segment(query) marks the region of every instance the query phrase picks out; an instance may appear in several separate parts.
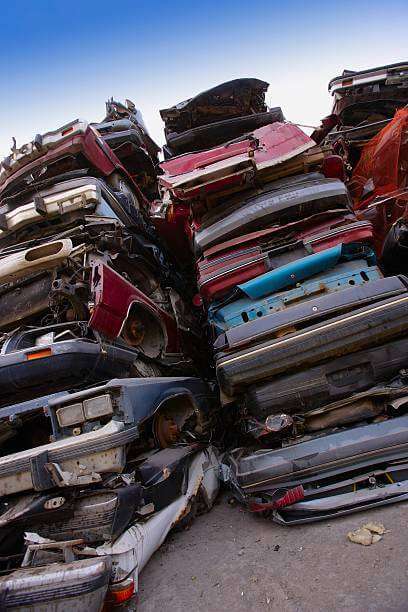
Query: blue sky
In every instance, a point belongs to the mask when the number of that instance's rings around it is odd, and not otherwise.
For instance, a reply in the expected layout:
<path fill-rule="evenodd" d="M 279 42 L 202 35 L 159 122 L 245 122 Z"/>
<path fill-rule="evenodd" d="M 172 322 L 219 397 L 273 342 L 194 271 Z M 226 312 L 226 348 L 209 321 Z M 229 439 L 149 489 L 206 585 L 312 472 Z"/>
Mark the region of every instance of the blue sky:
<path fill-rule="evenodd" d="M 271 83 L 266 101 L 272 106 L 281 105 L 287 119 L 314 125 L 330 110 L 331 101 L 327 91 L 327 82 L 346 68 L 359 69 L 408 59 L 408 38 L 406 34 L 408 2 L 390 1 L 299 2 L 295 0 L 278 1 L 204 0 L 200 2 L 169 0 L 165 2 L 128 0 L 106 1 L 19 0 L 13 3 L 2 3 L 0 14 L 1 87 L 0 106 L 0 157 L 7 154 L 13 135 L 21 145 L 37 133 L 53 129 L 77 117 L 95 121 L 103 117 L 105 100 L 112 95 L 118 99 L 131 98 L 142 112 L 148 128 L 160 145 L 163 141 L 162 124 L 158 111 L 223 81 L 243 76 L 258 77 Z"/>

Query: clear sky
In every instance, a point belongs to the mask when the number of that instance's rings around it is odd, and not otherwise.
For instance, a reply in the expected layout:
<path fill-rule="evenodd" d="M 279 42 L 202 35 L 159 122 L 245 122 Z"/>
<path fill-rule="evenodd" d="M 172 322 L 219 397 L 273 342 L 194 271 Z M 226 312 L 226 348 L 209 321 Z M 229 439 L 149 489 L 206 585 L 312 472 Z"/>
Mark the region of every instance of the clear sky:
<path fill-rule="evenodd" d="M 131 98 L 142 112 L 150 133 L 159 144 L 163 143 L 162 123 L 158 111 L 221 82 L 240 77 L 257 77 L 270 82 L 267 104 L 281 106 L 287 119 L 317 126 L 321 117 L 330 112 L 331 102 L 327 90 L 328 81 L 346 68 L 360 69 L 408 59 L 408 40 L 407 31 L 408 1 L 350 0 L 339 1 L 255 0 L 168 0 L 159 2 L 140 0 L 70 0 L 17 0 L 13 2 L 2 1 L 0 7 L 1 94 L 0 99 L 0 157 L 8 153 L 12 135 L 20 145 L 38 133 L 53 129 L 77 117 L 95 121 L 103 118 L 105 100 L 111 96 L 121 100 Z"/>

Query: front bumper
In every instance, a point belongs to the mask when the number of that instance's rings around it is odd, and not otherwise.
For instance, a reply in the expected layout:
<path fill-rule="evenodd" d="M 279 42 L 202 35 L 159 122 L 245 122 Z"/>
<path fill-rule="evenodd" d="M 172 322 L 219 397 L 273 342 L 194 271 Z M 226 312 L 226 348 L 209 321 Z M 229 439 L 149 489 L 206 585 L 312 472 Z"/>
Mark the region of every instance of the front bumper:
<path fill-rule="evenodd" d="M 38 567 L 32 567 L 19 569 L 6 576 L 0 577 L 0 606 L 2 610 L 13 610 L 17 611 L 40 610 L 44 612 L 64 612 L 68 610 L 87 610 L 87 612 L 99 612 L 102 608 L 107 590 L 111 572 L 111 562 L 109 557 L 100 557 L 102 558 L 78 560 L 71 563 L 56 563 Z"/>
<path fill-rule="evenodd" d="M 10 392 L 16 402 L 51 393 L 77 385 L 83 386 L 99 381 L 128 375 L 137 355 L 134 351 L 111 345 L 103 345 L 97 342 L 74 339 L 54 343 L 42 346 L 36 346 L 6 354 L 0 355 L 0 405 L 5 405 L 10 402 Z"/>

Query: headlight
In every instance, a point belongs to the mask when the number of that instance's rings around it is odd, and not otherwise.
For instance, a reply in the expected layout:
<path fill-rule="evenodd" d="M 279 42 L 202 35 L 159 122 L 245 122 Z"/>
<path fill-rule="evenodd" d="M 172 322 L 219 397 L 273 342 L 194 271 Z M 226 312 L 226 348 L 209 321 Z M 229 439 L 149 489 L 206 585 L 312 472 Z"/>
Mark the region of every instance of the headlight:
<path fill-rule="evenodd" d="M 101 416 L 111 415 L 113 413 L 113 409 L 111 397 L 107 394 L 97 397 L 84 400 L 83 405 L 83 411 L 86 419 L 89 420 L 95 419 Z"/>
<path fill-rule="evenodd" d="M 75 424 L 84 422 L 85 418 L 83 408 L 81 403 L 75 404 L 60 408 L 56 412 L 58 422 L 61 427 L 67 427 Z"/>
<path fill-rule="evenodd" d="M 85 421 L 98 419 L 99 417 L 111 415 L 113 414 L 113 407 L 111 397 L 107 394 L 84 400 L 82 403 L 78 403 L 62 407 L 56 410 L 56 414 L 58 422 L 61 427 L 67 427 L 85 422 Z"/>

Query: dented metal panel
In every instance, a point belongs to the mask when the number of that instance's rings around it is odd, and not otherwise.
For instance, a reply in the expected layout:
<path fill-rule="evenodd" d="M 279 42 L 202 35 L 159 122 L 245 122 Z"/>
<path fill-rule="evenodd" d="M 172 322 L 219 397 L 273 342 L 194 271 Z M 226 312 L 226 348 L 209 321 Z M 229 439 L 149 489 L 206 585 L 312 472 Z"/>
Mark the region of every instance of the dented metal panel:
<path fill-rule="evenodd" d="M 202 226 L 197 230 L 194 236 L 194 245 L 198 252 L 206 249 L 219 242 L 238 236 L 243 232 L 259 230 L 276 223 L 283 224 L 335 208 L 343 208 L 346 212 L 350 206 L 350 199 L 344 184 L 335 179 L 324 179 L 311 175 L 310 180 L 307 175 L 301 179 L 286 179 L 280 182 L 272 183 L 259 195 L 246 199 L 218 213 L 209 213 L 203 220 Z"/>
<path fill-rule="evenodd" d="M 108 556 L 104 558 L 76 560 L 70 563 L 61 563 L 51 564 L 41 567 L 34 567 L 17 570 L 6 576 L 0 577 L 0 600 L 5 609 L 24 611 L 40 609 L 46 612 L 63 612 L 68 609 L 80 611 L 85 609 L 91 612 L 98 612 L 102 609 L 110 578 L 111 570 L 111 562 Z"/>
<path fill-rule="evenodd" d="M 317 295 L 309 300 L 296 302 L 288 308 L 272 311 L 271 307 L 262 317 L 263 311 L 255 306 L 257 317 L 251 317 L 252 309 L 248 312 L 248 322 L 230 328 L 216 340 L 213 347 L 217 350 L 229 350 L 252 342 L 263 337 L 278 335 L 288 329 L 300 328 L 311 324 L 313 320 L 323 320 L 341 312 L 345 312 L 368 303 L 374 303 L 388 297 L 405 293 L 408 286 L 404 278 L 393 277 L 384 279 L 375 280 L 371 277 L 370 282 L 352 284 L 338 292 L 334 291 L 327 294 Z"/>
<path fill-rule="evenodd" d="M 305 369 L 323 361 L 360 350 L 377 346 L 398 337 L 405 336 L 408 330 L 408 297 L 403 295 L 358 309 L 343 316 L 338 316 L 321 324 L 313 325 L 305 330 L 295 331 L 281 338 L 259 343 L 230 355 L 220 357 L 217 361 L 217 377 L 222 388 L 230 395 L 250 384 L 299 369 Z"/>
<path fill-rule="evenodd" d="M 332 270 L 313 276 L 297 286 L 273 293 L 273 289 L 262 299 L 252 299 L 248 297 L 242 297 L 242 293 L 237 291 L 235 295 L 236 299 L 225 305 L 221 303 L 214 303 L 209 309 L 209 321 L 214 324 L 217 332 L 225 331 L 272 314 L 278 311 L 286 310 L 301 303 L 308 302 L 312 306 L 311 300 L 333 293 L 338 293 L 348 289 L 353 286 L 362 286 L 370 282 L 376 281 L 382 278 L 382 274 L 378 266 L 368 266 L 365 260 L 357 260 L 353 262 L 340 263 Z"/>
<path fill-rule="evenodd" d="M 138 576 L 152 555 L 163 542 L 171 529 L 189 513 L 192 501 L 203 495 L 203 501 L 207 508 L 210 509 L 217 495 L 219 486 L 218 472 L 219 468 L 219 461 L 216 450 L 210 446 L 206 450 L 199 452 L 192 462 L 190 467 L 186 492 L 179 498 L 162 510 L 154 515 L 144 523 L 134 523 L 113 545 L 105 544 L 95 550 L 98 555 L 109 555 L 112 560 L 114 578 L 130 573 L 134 579 L 136 586 L 138 582 Z"/>
<path fill-rule="evenodd" d="M 221 189 L 226 179 L 230 177 L 233 182 L 241 182 L 240 175 L 249 173 L 261 175 L 269 169 L 301 154 L 315 146 L 314 142 L 299 128 L 292 124 L 274 123 L 258 129 L 248 135 L 247 139 L 236 141 L 219 148 L 215 148 L 208 151 L 184 155 L 165 162 L 160 165 L 164 173 L 159 179 L 161 186 L 169 190 L 178 198 L 182 200 L 195 197 L 207 192 L 215 192 Z"/>

